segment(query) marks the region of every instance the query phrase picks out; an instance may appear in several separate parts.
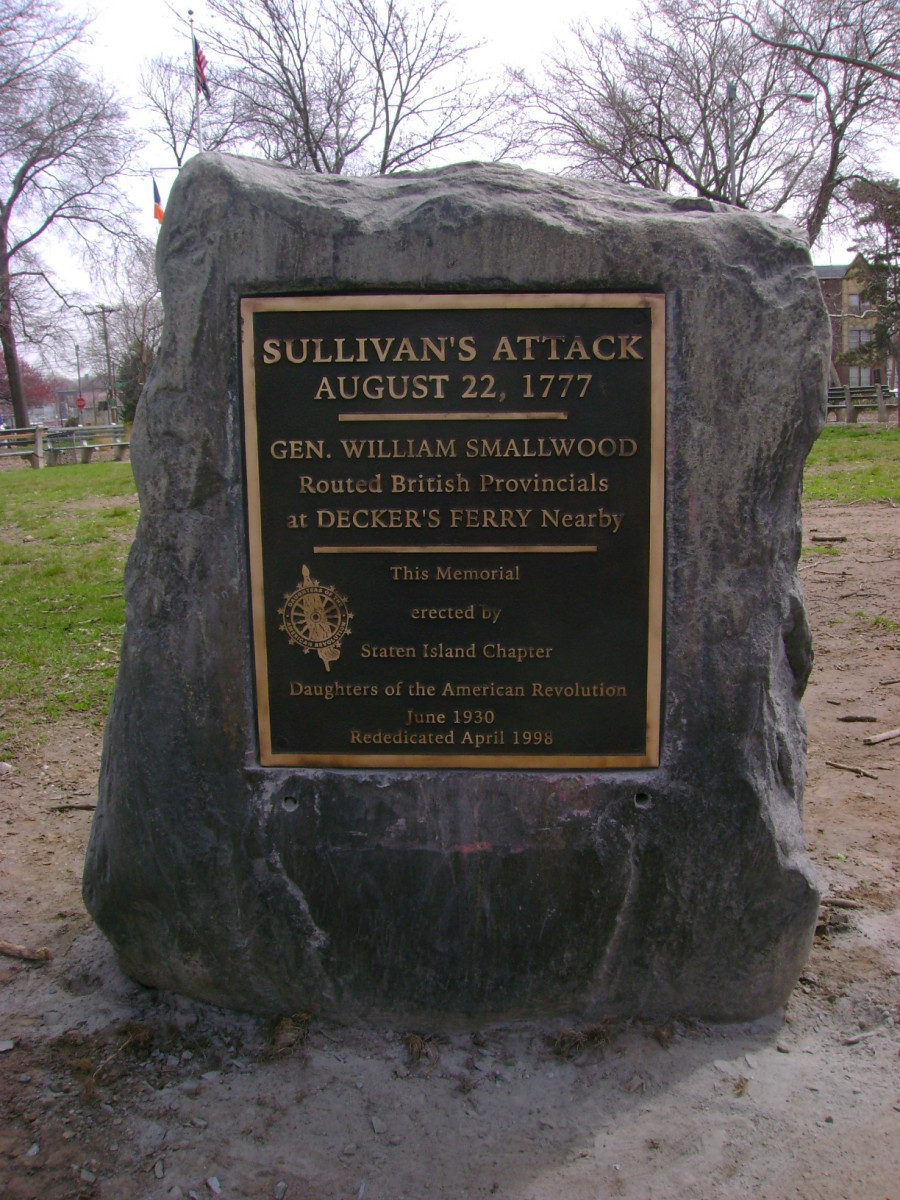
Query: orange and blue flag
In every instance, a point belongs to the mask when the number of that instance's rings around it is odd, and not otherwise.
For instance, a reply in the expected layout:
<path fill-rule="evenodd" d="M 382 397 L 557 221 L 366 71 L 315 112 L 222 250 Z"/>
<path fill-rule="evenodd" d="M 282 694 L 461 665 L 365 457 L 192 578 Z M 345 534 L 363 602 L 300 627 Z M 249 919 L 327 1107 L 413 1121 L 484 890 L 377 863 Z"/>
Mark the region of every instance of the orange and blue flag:
<path fill-rule="evenodd" d="M 162 206 L 161 199 L 155 180 L 153 180 L 154 217 L 161 225 L 164 215 L 164 210 Z"/>

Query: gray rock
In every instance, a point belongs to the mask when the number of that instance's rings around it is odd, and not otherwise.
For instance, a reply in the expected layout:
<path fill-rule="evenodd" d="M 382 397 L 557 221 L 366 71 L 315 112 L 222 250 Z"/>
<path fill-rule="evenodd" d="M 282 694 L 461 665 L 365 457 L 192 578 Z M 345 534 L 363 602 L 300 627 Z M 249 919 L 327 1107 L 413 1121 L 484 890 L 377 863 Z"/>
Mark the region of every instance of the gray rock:
<path fill-rule="evenodd" d="M 797 576 L 800 486 L 804 457 L 822 425 L 830 329 L 807 249 L 794 227 L 717 204 L 491 166 L 468 165 L 388 178 L 325 178 L 244 159 L 207 154 L 188 162 L 172 190 L 157 252 L 166 321 L 160 354 L 140 404 L 131 443 L 142 516 L 126 573 L 127 625 L 103 753 L 100 792 L 85 868 L 84 900 L 129 974 L 146 985 L 176 989 L 217 1004 L 269 1012 L 441 1011 L 664 1015 L 743 1021 L 774 1011 L 784 1002 L 808 953 L 819 898 L 801 834 L 806 735 L 800 699 L 811 665 L 810 637 Z M 376 290 L 649 290 L 665 292 L 668 301 L 665 684 L 661 767 L 655 770 L 593 772 L 297 770 L 257 766 L 242 460 L 237 305 L 241 293 Z M 491 846 L 481 854 L 460 853 L 468 843 Z"/>
<path fill-rule="evenodd" d="M 166 1127 L 157 1122 L 141 1118 L 135 1118 L 133 1138 L 137 1148 L 142 1155 L 152 1155 L 159 1151 L 168 1136 Z"/>

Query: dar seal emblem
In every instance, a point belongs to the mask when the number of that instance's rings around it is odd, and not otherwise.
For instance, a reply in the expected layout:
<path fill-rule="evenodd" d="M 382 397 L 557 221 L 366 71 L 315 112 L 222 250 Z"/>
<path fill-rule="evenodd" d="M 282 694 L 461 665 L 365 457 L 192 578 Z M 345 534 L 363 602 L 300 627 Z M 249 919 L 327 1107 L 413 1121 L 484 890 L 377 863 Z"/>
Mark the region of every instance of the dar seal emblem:
<path fill-rule="evenodd" d="M 277 611 L 282 618 L 280 630 L 286 633 L 291 643 L 300 646 L 306 654 L 315 649 L 328 672 L 331 663 L 339 658 L 342 639 L 350 632 L 349 623 L 353 615 L 347 608 L 347 598 L 339 594 L 333 586 L 322 584 L 312 578 L 305 564 L 302 568 L 302 581 L 293 592 L 285 595 L 285 605 Z"/>

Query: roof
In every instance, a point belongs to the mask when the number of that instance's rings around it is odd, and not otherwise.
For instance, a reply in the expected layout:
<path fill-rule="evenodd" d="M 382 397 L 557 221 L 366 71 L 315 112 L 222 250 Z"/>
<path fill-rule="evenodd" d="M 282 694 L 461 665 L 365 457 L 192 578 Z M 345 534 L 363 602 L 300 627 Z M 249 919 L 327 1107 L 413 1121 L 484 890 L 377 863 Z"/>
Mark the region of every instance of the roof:
<path fill-rule="evenodd" d="M 846 264 L 844 265 L 816 265 L 815 270 L 817 275 L 820 280 L 831 279 L 843 279 L 849 270 L 852 264 Z"/>

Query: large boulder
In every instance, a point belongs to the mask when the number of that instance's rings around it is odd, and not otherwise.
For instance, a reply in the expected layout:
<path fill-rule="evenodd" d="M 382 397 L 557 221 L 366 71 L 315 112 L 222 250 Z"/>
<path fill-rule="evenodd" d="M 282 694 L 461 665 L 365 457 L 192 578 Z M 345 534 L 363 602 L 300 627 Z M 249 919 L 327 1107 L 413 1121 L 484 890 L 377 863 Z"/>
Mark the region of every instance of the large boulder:
<path fill-rule="evenodd" d="M 183 168 L 170 196 L 157 254 L 166 321 L 160 352 L 138 410 L 131 443 L 142 514 L 126 573 L 127 624 L 103 753 L 99 799 L 84 875 L 85 902 L 130 976 L 224 1005 L 261 1011 L 488 1013 L 676 1014 L 730 1021 L 758 1017 L 783 1005 L 808 953 L 819 899 L 801 828 L 806 732 L 800 700 L 812 659 L 798 573 L 802 463 L 823 422 L 830 330 L 807 247 L 792 225 L 708 201 L 547 176 L 507 166 L 466 165 L 386 178 L 327 178 L 246 159 L 205 153 Z M 260 766 L 257 740 L 242 432 L 239 296 L 355 291 L 662 291 L 667 301 L 665 566 L 661 757 L 658 768 L 635 770 L 310 769 Z"/>

